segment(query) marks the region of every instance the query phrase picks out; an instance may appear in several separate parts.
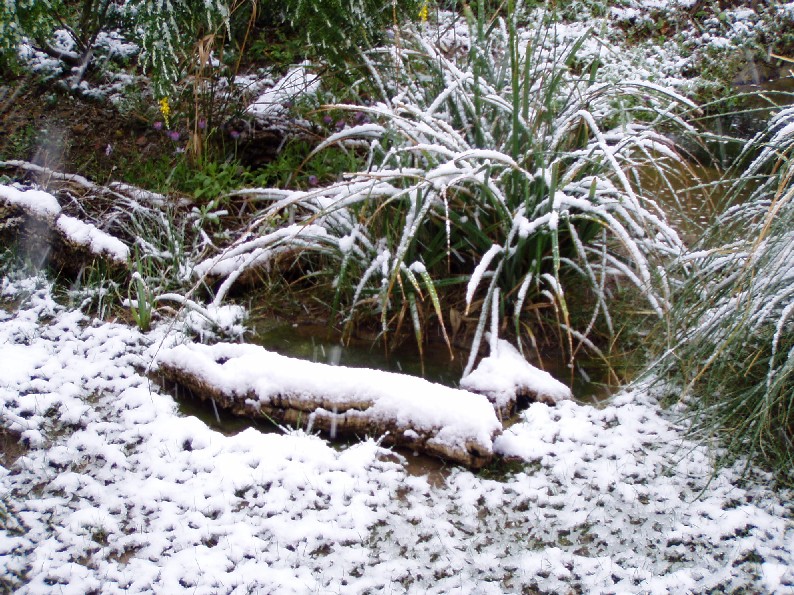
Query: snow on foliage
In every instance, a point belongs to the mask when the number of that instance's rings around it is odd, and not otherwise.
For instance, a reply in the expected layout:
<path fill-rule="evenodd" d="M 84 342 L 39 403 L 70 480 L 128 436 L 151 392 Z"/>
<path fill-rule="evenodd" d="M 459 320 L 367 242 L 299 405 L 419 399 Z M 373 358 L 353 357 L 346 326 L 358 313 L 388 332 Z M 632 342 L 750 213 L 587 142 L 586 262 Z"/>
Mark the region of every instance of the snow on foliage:
<path fill-rule="evenodd" d="M 57 228 L 65 235 L 67 239 L 76 244 L 87 247 L 94 254 L 107 256 L 118 263 L 126 264 L 129 258 L 130 252 L 128 247 L 118 239 L 102 231 L 92 224 L 86 223 L 73 217 L 61 215 L 56 222 Z"/>
<path fill-rule="evenodd" d="M 17 205 L 42 217 L 55 217 L 60 214 L 61 208 L 56 198 L 49 193 L 41 190 L 31 189 L 21 190 L 12 186 L 2 185 L 0 188 L 0 197 L 11 204 Z"/>
<path fill-rule="evenodd" d="M 673 314 L 678 341 L 660 359 L 664 370 L 675 370 L 685 385 L 684 394 L 696 393 L 697 398 L 690 400 L 698 429 L 709 435 L 722 425 L 729 429 L 724 438 L 731 447 L 728 457 L 752 453 L 779 463 L 788 470 L 792 456 L 790 414 L 792 402 L 791 380 L 794 376 L 794 197 L 794 170 L 791 159 L 794 154 L 794 108 L 783 108 L 771 118 L 766 129 L 749 142 L 737 160 L 736 175 L 726 198 L 730 206 L 714 223 L 695 250 L 683 256 L 681 266 L 692 271 L 684 285 L 679 307 Z"/>
<path fill-rule="evenodd" d="M 7 185 L 0 185 L 0 201 L 12 205 L 18 206 L 26 213 L 48 220 L 60 234 L 67 243 L 87 248 L 91 253 L 108 258 L 118 264 L 127 264 L 129 257 L 129 248 L 119 239 L 99 229 L 94 225 L 61 213 L 61 208 L 56 197 L 48 192 L 37 189 L 27 189 L 23 190 Z"/>
<path fill-rule="evenodd" d="M 299 101 L 315 95 L 320 85 L 320 77 L 307 69 L 308 63 L 293 68 L 270 88 L 265 91 L 252 103 L 246 108 L 246 112 L 250 114 L 259 120 L 270 121 L 279 117 L 283 117 L 288 110 L 287 104 Z"/>
<path fill-rule="evenodd" d="M 590 347 L 588 335 L 600 319 L 611 329 L 606 279 L 620 279 L 634 286 L 660 317 L 668 309 L 666 277 L 655 274 L 659 263 L 682 253 L 682 241 L 667 221 L 652 192 L 641 184 L 645 171 L 664 176 L 681 161 L 672 142 L 654 128 L 666 124 L 686 132 L 690 129 L 678 113 L 693 106 L 682 96 L 659 86 L 631 80 L 613 85 L 584 80 L 569 69 L 587 35 L 552 56 L 539 40 L 517 41 L 509 23 L 501 20 L 490 37 L 471 42 L 469 55 L 448 55 L 430 36 L 405 30 L 400 47 L 371 53 L 370 67 L 380 85 L 381 100 L 367 106 L 337 105 L 329 107 L 361 112 L 379 123 L 339 131 L 319 147 L 356 140 L 369 143 L 368 169 L 330 186 L 306 191 L 243 190 L 238 193 L 269 204 L 244 238 L 197 267 L 196 273 L 226 276 L 216 304 L 244 269 L 272 262 L 274 254 L 291 249 L 322 253 L 341 263 L 332 284 L 351 321 L 355 310 L 375 303 L 385 332 L 393 312 L 408 308 L 418 337 L 419 303 L 429 292 L 438 321 L 445 320 L 435 288 L 451 277 L 468 276 L 466 305 L 477 303 L 479 322 L 466 371 L 471 371 L 497 291 L 504 297 L 499 307 L 513 312 L 516 329 L 526 312 L 514 307 L 546 300 L 566 318 L 569 308 L 561 270 L 580 277 L 594 297 L 590 325 L 569 331 L 570 352 L 574 353 L 573 339 Z M 421 283 L 411 273 L 415 261 L 425 265 Z M 503 76 L 514 55 L 517 80 Z M 427 73 L 425 81 L 405 74 L 419 70 Z M 516 56 L 516 44 L 527 51 Z M 453 261 L 458 275 L 449 273 Z"/>

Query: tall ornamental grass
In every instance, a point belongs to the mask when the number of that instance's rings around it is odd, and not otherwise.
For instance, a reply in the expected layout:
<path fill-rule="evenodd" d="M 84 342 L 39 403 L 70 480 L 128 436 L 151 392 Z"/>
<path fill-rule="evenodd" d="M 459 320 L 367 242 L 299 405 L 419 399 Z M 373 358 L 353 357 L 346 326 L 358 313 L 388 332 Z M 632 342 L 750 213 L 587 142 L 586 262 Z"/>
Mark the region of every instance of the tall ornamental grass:
<path fill-rule="evenodd" d="M 509 332 L 522 349 L 535 343 L 536 319 L 552 324 L 571 359 L 583 347 L 597 350 L 594 330 L 616 331 L 610 309 L 611 293 L 620 285 L 634 287 L 655 314 L 662 317 L 669 308 L 669 289 L 662 263 L 682 253 L 682 243 L 654 198 L 660 186 L 644 187 L 644 179 L 667 180 L 683 163 L 665 131 L 689 132 L 679 114 L 694 107 L 686 99 L 652 84 L 638 81 L 610 84 L 598 82 L 597 61 L 579 57 L 588 35 L 561 51 L 545 31 L 521 38 L 516 30 L 512 2 L 506 18 L 486 19 L 481 3 L 479 16 L 468 10 L 468 35 L 459 27 L 458 48 L 434 42 L 416 31 L 402 31 L 399 43 L 368 54 L 368 65 L 382 99 L 365 107 L 337 105 L 332 107 L 356 111 L 357 125 L 331 136 L 317 150 L 336 143 L 369 147 L 370 167 L 331 187 L 302 192 L 249 189 L 244 192 L 257 201 L 268 201 L 247 235 L 223 253 L 199 266 L 199 273 L 226 276 L 216 299 L 222 299 L 231 281 L 245 269 L 302 249 L 325 255 L 334 304 L 352 321 L 356 313 L 375 313 L 385 334 L 409 322 L 420 345 L 432 325 L 448 340 L 448 329 L 471 320 L 469 371 L 487 335 Z"/>
<path fill-rule="evenodd" d="M 794 268 L 794 108 L 786 108 L 773 115 L 766 129 L 748 143 L 732 173 L 736 176 L 728 196 L 735 201 L 716 221 L 695 250 L 684 257 L 681 264 L 692 271 L 681 291 L 681 298 L 673 313 L 678 342 L 662 357 L 662 369 L 684 380 L 683 398 L 690 406 L 694 429 L 706 439 L 718 435 L 726 446 L 723 463 L 746 455 L 748 462 L 759 457 L 790 471 L 794 451 Z"/>

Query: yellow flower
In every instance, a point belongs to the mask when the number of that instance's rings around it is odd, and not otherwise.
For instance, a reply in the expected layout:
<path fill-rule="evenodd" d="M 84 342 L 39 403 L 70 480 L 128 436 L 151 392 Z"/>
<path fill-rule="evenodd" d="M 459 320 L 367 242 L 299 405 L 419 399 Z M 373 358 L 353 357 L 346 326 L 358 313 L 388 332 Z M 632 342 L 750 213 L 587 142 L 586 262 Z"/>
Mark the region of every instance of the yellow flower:
<path fill-rule="evenodd" d="M 428 19 L 429 10 L 428 6 L 428 2 L 424 2 L 421 7 L 419 13 L 419 18 L 422 23 L 426 23 Z"/>
<path fill-rule="evenodd" d="M 164 120 L 166 128 L 170 128 L 170 124 L 169 119 L 171 111 L 169 101 L 167 97 L 163 97 L 159 102 L 159 108 Z"/>

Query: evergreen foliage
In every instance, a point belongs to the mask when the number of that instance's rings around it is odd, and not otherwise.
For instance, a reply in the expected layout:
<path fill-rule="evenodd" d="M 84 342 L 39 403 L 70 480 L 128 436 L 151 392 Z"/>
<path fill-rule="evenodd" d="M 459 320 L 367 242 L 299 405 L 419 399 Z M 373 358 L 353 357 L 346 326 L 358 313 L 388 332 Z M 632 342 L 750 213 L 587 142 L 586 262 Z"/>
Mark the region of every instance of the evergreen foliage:
<path fill-rule="evenodd" d="M 334 62 L 339 63 L 357 54 L 360 49 L 369 48 L 379 41 L 379 35 L 391 25 L 398 25 L 417 18 L 422 2 L 418 0 L 281 0 L 276 4 L 283 19 L 305 36 L 306 43 L 314 46 L 324 55 Z"/>
<path fill-rule="evenodd" d="M 128 0 L 119 3 L 108 0 L 0 0 L 0 59 L 10 64 L 16 60 L 19 43 L 25 38 L 36 48 L 73 66 L 85 67 L 92 57 L 95 42 L 100 32 L 115 29 L 142 47 L 141 65 L 152 78 L 157 96 L 167 96 L 179 81 L 188 58 L 199 43 L 211 48 L 217 34 L 225 41 L 235 41 L 235 32 L 244 37 L 251 17 L 266 11 L 279 25 L 292 27 L 319 54 L 339 63 L 355 55 L 359 48 L 370 47 L 387 27 L 403 20 L 417 18 L 420 3 L 416 0 L 397 1 L 393 0 L 282 0 L 260 6 L 257 0 L 207 0 L 203 2 L 188 0 Z M 246 23 L 241 32 L 232 28 L 231 21 L 234 13 L 242 15 Z M 65 47 L 57 39 L 65 34 L 72 41 Z"/>
<path fill-rule="evenodd" d="M 228 27 L 230 7 L 226 0 L 209 0 L 199 3 L 188 0 L 128 0 L 128 7 L 136 24 L 143 50 L 144 66 L 151 71 L 156 93 L 160 96 L 168 95 L 169 90 L 174 88 L 180 79 L 181 63 L 197 42 L 203 38 L 210 38 L 223 27 Z"/>
<path fill-rule="evenodd" d="M 7 63 L 15 62 L 19 43 L 25 38 L 37 49 L 64 61 L 69 66 L 85 69 L 92 57 L 95 43 L 100 33 L 119 28 L 129 39 L 139 42 L 143 49 L 142 63 L 154 78 L 155 88 L 159 95 L 165 95 L 179 79 L 180 66 L 192 45 L 204 35 L 215 32 L 228 21 L 229 7 L 224 0 L 209 0 L 199 3 L 188 0 L 128 0 L 122 3 L 116 3 L 109 0 L 4 0 L 0 7 L 0 54 Z"/>

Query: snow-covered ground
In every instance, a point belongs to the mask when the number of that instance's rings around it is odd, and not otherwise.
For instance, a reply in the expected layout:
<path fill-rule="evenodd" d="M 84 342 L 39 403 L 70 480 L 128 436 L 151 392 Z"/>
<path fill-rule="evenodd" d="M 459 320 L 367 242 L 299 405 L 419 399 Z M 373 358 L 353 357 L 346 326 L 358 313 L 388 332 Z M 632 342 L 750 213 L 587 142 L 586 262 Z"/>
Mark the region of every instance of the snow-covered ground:
<path fill-rule="evenodd" d="M 179 412 L 178 405 L 148 373 L 157 354 L 181 338 L 166 324 L 144 335 L 126 325 L 97 322 L 54 302 L 50 285 L 41 278 L 3 278 L 0 287 L 0 391 L 0 427 L 22 437 L 23 455 L 0 466 L 0 591 L 43 593 L 187 592 L 194 593 L 434 593 L 573 592 L 596 593 L 794 593 L 794 537 L 792 493 L 768 489 L 769 478 L 757 472 L 743 483 L 736 468 L 713 473 L 712 452 L 691 442 L 645 389 L 627 390 L 602 409 L 563 400 L 554 407 L 534 403 L 493 445 L 498 453 L 518 459 L 489 474 L 450 467 L 439 477 L 415 472 L 410 459 L 379 446 L 378 436 L 341 448 L 301 431 L 262 434 L 253 428 L 228 437 Z M 682 30 L 619 47 L 623 35 L 615 24 L 663 23 L 665 12 L 693 0 L 630 0 L 604 18 L 585 19 L 559 27 L 560 39 L 571 41 L 591 26 L 596 34 L 582 49 L 583 56 L 601 56 L 605 79 L 639 78 L 689 90 L 699 58 L 721 49 L 727 52 L 757 35 L 761 17 L 746 9 L 725 11 L 725 25 L 712 18 L 694 35 Z M 69 227 L 94 245 L 99 230 Z M 775 4 L 791 20 L 794 2 Z"/>
<path fill-rule="evenodd" d="M 6 309 L 0 311 L 0 418 L 5 429 L 20 433 L 28 449 L 0 472 L 0 587 L 25 593 L 152 592 L 228 593 L 521 592 L 650 593 L 719 592 L 794 593 L 794 532 L 790 493 L 773 493 L 758 474 L 742 486 L 734 469 L 713 475 L 709 450 L 689 442 L 644 391 L 624 392 L 603 410 L 565 400 L 555 407 L 533 404 L 518 423 L 495 441 L 496 451 L 522 458 L 497 478 L 449 467 L 442 482 L 407 472 L 404 459 L 378 446 L 377 437 L 340 449 L 304 432 L 262 434 L 253 428 L 233 436 L 220 435 L 195 418 L 180 415 L 176 402 L 145 375 L 157 351 L 177 340 L 162 326 L 145 335 L 125 325 L 93 321 L 54 302 L 50 285 L 40 278 L 3 279 L 1 290 Z"/>

